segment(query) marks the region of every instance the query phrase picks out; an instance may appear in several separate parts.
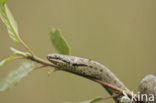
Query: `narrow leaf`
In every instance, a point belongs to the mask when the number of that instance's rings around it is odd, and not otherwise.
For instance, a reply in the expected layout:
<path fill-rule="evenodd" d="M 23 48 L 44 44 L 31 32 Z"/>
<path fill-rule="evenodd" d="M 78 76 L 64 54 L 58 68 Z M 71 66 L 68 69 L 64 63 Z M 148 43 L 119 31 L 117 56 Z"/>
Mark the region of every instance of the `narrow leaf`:
<path fill-rule="evenodd" d="M 32 67 L 33 69 L 33 64 L 27 63 L 23 63 L 17 70 L 13 71 L 12 72 L 8 74 L 6 78 L 0 82 L 0 91 L 4 91 L 8 90 L 17 85 L 22 78 L 28 75 L 28 73 L 32 71 L 33 70 Z"/>
<path fill-rule="evenodd" d="M 80 103 L 96 103 L 102 100 L 102 97 L 95 97 L 97 98 L 93 98 L 93 99 L 82 102 Z"/>
<path fill-rule="evenodd" d="M 0 62 L 0 66 L 2 66 L 6 63 L 12 60 L 14 60 L 14 56 L 11 56 L 1 61 Z"/>
<path fill-rule="evenodd" d="M 8 31 L 9 35 L 10 38 L 14 41 L 18 43 L 21 43 L 22 42 L 19 36 L 17 25 L 15 20 L 14 19 L 14 18 L 6 4 L 5 5 L 6 0 L 1 0 L 0 3 L 0 17 L 3 22 L 5 25 Z"/>
<path fill-rule="evenodd" d="M 57 29 L 53 29 L 50 33 L 51 37 L 50 38 L 53 45 L 58 52 L 58 53 L 63 54 L 69 55 L 70 53 L 70 49 L 67 43 L 61 35 L 61 32 Z"/>

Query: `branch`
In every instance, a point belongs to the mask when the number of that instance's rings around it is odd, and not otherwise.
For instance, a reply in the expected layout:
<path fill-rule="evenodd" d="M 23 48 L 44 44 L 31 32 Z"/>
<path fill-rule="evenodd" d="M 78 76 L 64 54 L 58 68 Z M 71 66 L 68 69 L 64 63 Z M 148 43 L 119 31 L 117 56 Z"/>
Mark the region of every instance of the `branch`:
<path fill-rule="evenodd" d="M 105 73 L 105 80 L 99 80 L 92 78 L 86 77 L 83 75 L 82 75 L 68 71 L 65 72 L 68 72 L 81 76 L 96 82 L 100 84 L 102 84 L 102 85 L 110 94 L 116 102 L 116 103 L 120 103 L 122 95 L 123 95 L 123 91 L 130 97 L 132 97 L 132 95 L 131 95 L 129 90 L 127 88 L 113 73 L 107 68 L 106 67 L 104 71 Z M 36 68 L 39 69 L 44 67 L 49 66 L 50 66 L 55 68 L 59 70 L 60 70 L 59 67 L 58 67 L 52 63 L 48 61 L 42 59 L 34 55 L 33 56 L 26 52 L 22 52 L 14 49 L 14 50 L 11 51 L 15 52 L 16 55 L 19 55 L 29 60 L 42 64 L 43 65 Z M 116 94 L 120 94 L 121 95 L 116 95 Z M 131 103 L 135 103 L 133 102 L 128 102 Z M 109 83 L 107 82 L 108 80 L 109 82 Z M 114 96 L 115 95 L 117 96 Z M 136 97 L 137 99 L 137 96 Z"/>
<path fill-rule="evenodd" d="M 92 78 L 86 77 L 83 75 L 78 74 L 70 71 L 65 71 L 68 72 L 81 76 L 96 82 L 100 84 L 102 84 L 103 87 L 109 92 L 111 96 L 113 96 L 113 99 L 117 102 L 115 103 L 120 103 L 123 92 L 125 92 L 129 97 L 133 97 L 132 96 L 130 93 L 130 92 L 124 84 L 123 86 L 123 84 L 110 70 L 106 68 L 105 73 L 106 73 L 105 77 L 105 81 L 97 80 Z M 40 63 L 44 65 L 54 67 L 59 70 L 60 70 L 60 68 L 53 64 L 47 61 L 41 59 L 36 56 L 30 56 L 26 58 L 36 62 Z M 107 83 L 108 80 L 112 82 Z M 121 94 L 120 95 L 114 96 L 115 95 L 117 94 Z M 131 103 L 135 103 L 133 102 L 128 102 Z M 136 99 L 138 98 L 136 95 Z"/>

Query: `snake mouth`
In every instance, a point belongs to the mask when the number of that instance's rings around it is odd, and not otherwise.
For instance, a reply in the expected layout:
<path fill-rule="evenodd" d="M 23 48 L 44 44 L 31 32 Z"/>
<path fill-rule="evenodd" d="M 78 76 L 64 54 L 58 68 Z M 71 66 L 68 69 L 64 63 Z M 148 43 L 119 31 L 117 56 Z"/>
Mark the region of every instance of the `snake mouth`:
<path fill-rule="evenodd" d="M 54 59 L 49 59 L 50 62 L 56 65 L 58 64 L 58 61 Z"/>
<path fill-rule="evenodd" d="M 50 56 L 47 56 L 47 59 L 54 64 L 57 65 L 59 61 L 55 58 Z"/>
<path fill-rule="evenodd" d="M 48 55 L 47 58 L 50 62 L 58 66 L 61 66 L 66 64 L 66 62 L 63 62 L 65 61 L 56 56 Z"/>

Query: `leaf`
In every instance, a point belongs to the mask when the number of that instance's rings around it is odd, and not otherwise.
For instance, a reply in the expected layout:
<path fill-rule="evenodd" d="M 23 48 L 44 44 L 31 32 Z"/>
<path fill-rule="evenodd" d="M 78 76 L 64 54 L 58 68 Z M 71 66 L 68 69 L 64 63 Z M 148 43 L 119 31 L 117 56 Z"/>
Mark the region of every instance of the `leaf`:
<path fill-rule="evenodd" d="M 82 102 L 80 103 L 96 103 L 102 100 L 104 98 L 100 97 L 95 97 L 97 98 L 94 98 L 90 100 Z"/>
<path fill-rule="evenodd" d="M 70 49 L 67 43 L 61 35 L 60 31 L 58 29 L 54 29 L 50 32 L 51 36 L 50 38 L 53 45 L 58 52 L 58 53 L 63 54 L 69 55 L 70 53 Z"/>
<path fill-rule="evenodd" d="M 51 76 L 49 75 L 57 70 L 53 68 L 52 68 L 49 70 L 48 71 L 48 76 Z"/>
<path fill-rule="evenodd" d="M 6 63 L 10 61 L 15 59 L 14 56 L 11 56 L 1 61 L 0 62 L 0 66 L 2 66 Z"/>
<path fill-rule="evenodd" d="M 5 25 L 8 31 L 9 35 L 10 38 L 17 43 L 21 43 L 22 41 L 20 37 L 19 38 L 18 28 L 15 20 L 14 19 L 14 18 L 9 9 L 5 3 L 7 0 L 0 0 L 0 17 L 3 22 Z"/>
<path fill-rule="evenodd" d="M 0 0 L 0 4 L 4 4 L 7 0 Z"/>
<path fill-rule="evenodd" d="M 29 73 L 33 70 L 32 67 L 33 69 L 33 64 L 27 63 L 23 63 L 18 69 L 9 73 L 5 79 L 0 82 L 0 91 L 5 91 L 10 89 L 18 84 L 21 79 L 28 75 L 28 73 Z"/>

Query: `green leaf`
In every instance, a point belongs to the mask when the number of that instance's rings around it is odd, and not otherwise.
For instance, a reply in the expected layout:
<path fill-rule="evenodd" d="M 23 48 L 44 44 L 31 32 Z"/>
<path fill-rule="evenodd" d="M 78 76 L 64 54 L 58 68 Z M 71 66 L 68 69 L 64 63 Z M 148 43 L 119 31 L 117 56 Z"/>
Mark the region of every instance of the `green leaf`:
<path fill-rule="evenodd" d="M 97 98 L 93 98 L 93 99 L 82 102 L 80 103 L 96 103 L 102 100 L 104 98 L 100 97 L 95 97 Z"/>
<path fill-rule="evenodd" d="M 28 75 L 28 73 L 29 73 L 33 70 L 32 67 L 33 69 L 33 64 L 27 63 L 23 63 L 17 70 L 13 71 L 12 72 L 8 74 L 6 78 L 0 82 L 0 91 L 4 91 L 8 90 L 17 85 L 22 78 Z"/>
<path fill-rule="evenodd" d="M 0 4 L 4 4 L 7 0 L 0 0 Z"/>
<path fill-rule="evenodd" d="M 14 56 L 11 56 L 1 61 L 0 62 L 0 66 L 2 66 L 6 63 L 12 60 L 14 60 Z"/>
<path fill-rule="evenodd" d="M 22 41 L 20 37 L 19 36 L 17 25 L 15 20 L 14 19 L 14 18 L 6 4 L 5 5 L 6 0 L 1 0 L 0 3 L 0 17 L 3 22 L 5 25 L 8 31 L 9 35 L 10 38 L 17 43 L 21 43 Z"/>
<path fill-rule="evenodd" d="M 51 37 L 50 38 L 53 45 L 58 52 L 58 53 L 63 54 L 69 55 L 70 53 L 70 49 L 67 43 L 61 35 L 61 32 L 57 29 L 53 29 L 50 33 Z"/>
<path fill-rule="evenodd" d="M 48 76 L 51 76 L 49 75 L 57 70 L 54 68 L 50 68 L 52 69 L 48 70 Z"/>

